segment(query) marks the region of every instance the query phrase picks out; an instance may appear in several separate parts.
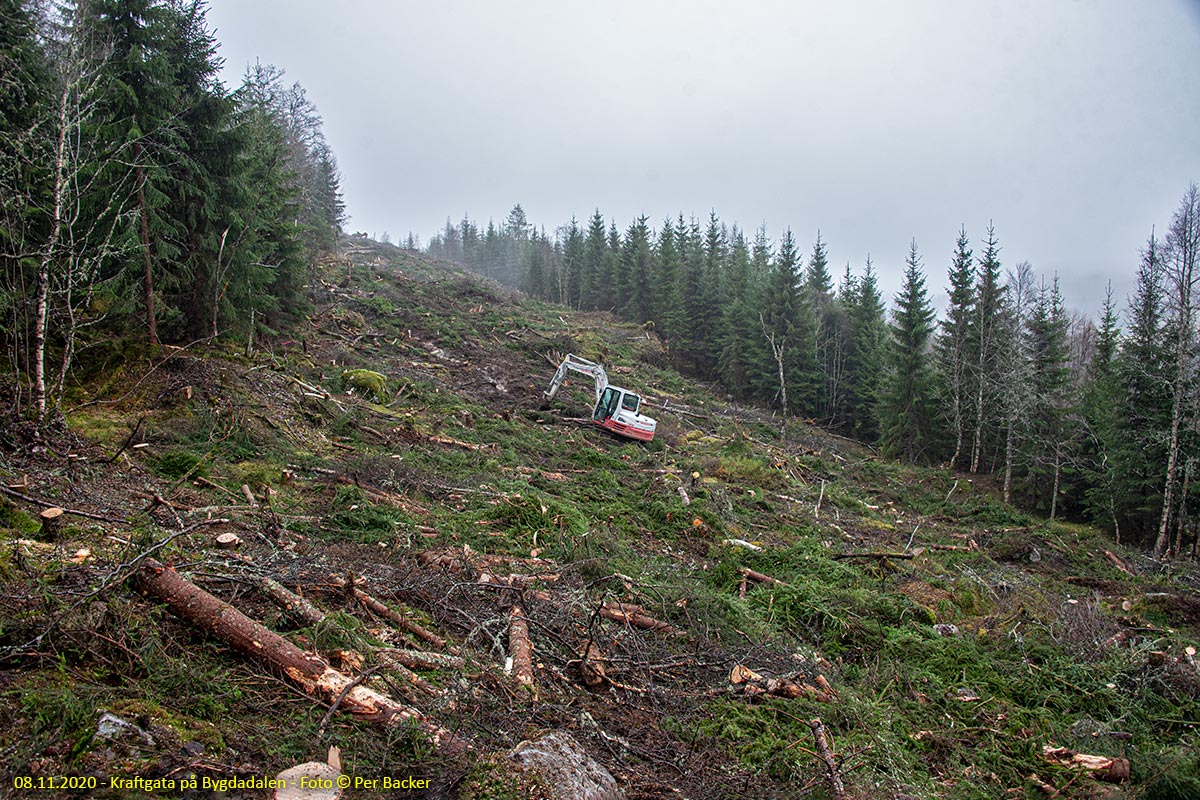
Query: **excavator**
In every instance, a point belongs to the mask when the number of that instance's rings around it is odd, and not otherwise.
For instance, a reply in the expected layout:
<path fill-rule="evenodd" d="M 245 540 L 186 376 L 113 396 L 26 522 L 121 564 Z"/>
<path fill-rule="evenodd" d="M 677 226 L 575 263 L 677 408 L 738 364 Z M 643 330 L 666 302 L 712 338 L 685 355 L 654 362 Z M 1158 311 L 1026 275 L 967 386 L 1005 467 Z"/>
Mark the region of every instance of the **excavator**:
<path fill-rule="evenodd" d="M 569 353 L 561 362 L 544 396 L 547 401 L 552 400 L 564 382 L 569 370 L 590 376 L 594 379 L 596 400 L 592 416 L 593 423 L 620 436 L 644 442 L 650 442 L 655 434 L 657 424 L 655 420 L 639 413 L 641 399 L 640 395 L 610 384 L 603 365 Z"/>

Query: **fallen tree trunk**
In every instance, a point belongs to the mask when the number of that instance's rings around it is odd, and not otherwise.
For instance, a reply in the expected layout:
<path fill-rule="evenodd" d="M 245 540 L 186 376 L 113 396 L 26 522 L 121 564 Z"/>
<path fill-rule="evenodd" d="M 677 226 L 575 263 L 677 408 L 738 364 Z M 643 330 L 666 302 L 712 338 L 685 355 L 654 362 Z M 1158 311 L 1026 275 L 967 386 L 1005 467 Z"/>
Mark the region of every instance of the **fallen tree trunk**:
<path fill-rule="evenodd" d="M 743 567 L 738 571 L 742 576 L 759 583 L 767 583 L 786 587 L 786 583 L 776 578 L 753 570 L 749 568 Z"/>
<path fill-rule="evenodd" d="M 291 591 L 273 579 L 266 577 L 260 577 L 257 582 L 260 589 L 269 599 L 295 620 L 307 626 L 317 625 L 325 619 L 325 613 L 301 596 Z"/>
<path fill-rule="evenodd" d="M 509 656 L 512 662 L 512 671 L 518 683 L 534 690 L 534 678 L 532 658 L 532 644 L 530 640 L 527 621 L 523 612 L 519 606 L 513 606 L 510 612 L 510 619 L 508 643 L 509 649 Z"/>
<path fill-rule="evenodd" d="M 680 635 L 679 631 L 669 623 L 646 615 L 639 606 L 619 603 L 605 603 L 597 610 L 600 616 L 610 620 L 628 624 L 636 628 L 662 633 Z"/>
<path fill-rule="evenodd" d="M 345 590 L 350 594 L 367 609 L 397 626 L 401 630 L 408 632 L 439 650 L 445 650 L 447 646 L 446 641 L 360 589 L 352 583 L 344 579 L 334 577 L 334 584 Z"/>
<path fill-rule="evenodd" d="M 1126 566 L 1122 560 L 1114 553 L 1106 549 L 1104 552 L 1105 557 L 1120 571 L 1125 574 L 1130 575 L 1135 574 L 1130 568 Z"/>
<path fill-rule="evenodd" d="M 465 664 L 465 659 L 459 656 L 405 649 L 379 648 L 376 652 L 381 655 L 385 655 L 391 660 L 411 669 L 438 670 L 455 670 L 462 669 Z"/>
<path fill-rule="evenodd" d="M 222 640 L 241 653 L 265 663 L 300 686 L 308 694 L 320 697 L 329 703 L 339 702 L 340 706 L 358 715 L 388 727 L 411 724 L 425 733 L 436 748 L 448 754 L 460 754 L 470 749 L 469 743 L 424 716 L 420 711 L 401 704 L 391 697 L 355 683 L 355 679 L 333 668 L 319 655 L 303 650 L 182 577 L 173 569 L 149 557 L 130 578 L 131 582 L 140 592 L 163 602 L 178 616 Z"/>

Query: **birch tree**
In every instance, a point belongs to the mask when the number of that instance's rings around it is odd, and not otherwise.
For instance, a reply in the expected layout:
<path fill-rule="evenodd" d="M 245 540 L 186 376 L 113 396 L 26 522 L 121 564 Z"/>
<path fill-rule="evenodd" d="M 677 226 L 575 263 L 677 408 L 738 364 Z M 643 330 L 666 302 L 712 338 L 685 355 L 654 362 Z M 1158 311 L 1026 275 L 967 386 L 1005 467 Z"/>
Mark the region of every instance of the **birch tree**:
<path fill-rule="evenodd" d="M 1197 260 L 1200 253 L 1200 189 L 1193 183 L 1188 188 L 1174 216 L 1166 238 L 1165 279 L 1171 305 L 1171 324 L 1174 334 L 1172 357 L 1171 413 L 1162 507 L 1154 549 L 1158 556 L 1168 555 L 1170 547 L 1170 523 L 1176 497 L 1179 466 L 1181 462 L 1181 437 L 1189 392 L 1193 391 L 1194 324 Z"/>
<path fill-rule="evenodd" d="M 1031 405 L 1030 386 L 1030 358 L 1027 327 L 1033 288 L 1033 270 L 1028 261 L 1022 261 L 1010 272 L 1005 286 L 1004 301 L 999 322 L 993 333 L 993 347 L 996 354 L 996 369 L 989 376 L 989 382 L 996 386 L 996 405 L 1002 416 L 1004 432 L 1003 498 L 1005 502 L 1011 502 L 1014 467 L 1026 432 L 1027 414 Z"/>
<path fill-rule="evenodd" d="M 978 262 L 978 273 L 969 339 L 971 351 L 971 372 L 974 418 L 970 471 L 977 474 L 983 467 L 987 428 L 992 425 L 997 389 L 997 371 L 999 352 L 996 339 L 1005 300 L 1005 288 L 1001 283 L 1001 265 L 999 259 L 999 247 L 993 226 L 989 224 L 983 253 Z"/>
<path fill-rule="evenodd" d="M 972 398 L 969 387 L 969 335 L 971 331 L 971 315 L 975 299 L 973 262 L 965 227 L 960 230 L 948 275 L 949 283 L 949 301 L 945 318 L 940 323 L 940 332 L 936 344 L 937 363 L 941 378 L 942 400 L 946 417 L 952 429 L 954 445 L 949 464 L 951 470 L 959 469 Z"/>

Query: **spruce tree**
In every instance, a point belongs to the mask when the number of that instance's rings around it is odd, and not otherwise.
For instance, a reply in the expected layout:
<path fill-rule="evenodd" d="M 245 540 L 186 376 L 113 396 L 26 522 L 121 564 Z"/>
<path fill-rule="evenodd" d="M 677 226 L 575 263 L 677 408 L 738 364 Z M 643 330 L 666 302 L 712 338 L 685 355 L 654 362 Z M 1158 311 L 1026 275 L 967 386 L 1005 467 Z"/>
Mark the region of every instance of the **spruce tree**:
<path fill-rule="evenodd" d="M 868 442 L 877 440 L 879 433 L 878 415 L 881 389 L 885 372 L 889 337 L 885 307 L 871 260 L 868 255 L 862 276 L 845 294 L 847 299 L 850 333 L 850 351 L 846 370 L 847 374 L 846 403 L 849 431 L 855 437 Z"/>
<path fill-rule="evenodd" d="M 109 43 L 112 51 L 106 63 L 106 92 L 102 99 L 103 119 L 97 134 L 112 154 L 123 153 L 125 158 L 108 158 L 96 201 L 118 193 L 128 197 L 133 214 L 123 232 L 127 242 L 139 251 L 139 268 L 148 340 L 153 345 L 158 344 L 158 321 L 161 310 L 156 295 L 156 283 L 173 278 L 169 271 L 180 255 L 178 222 L 169 216 L 170 193 L 176 190 L 174 169 L 190 159 L 177 113 L 182 100 L 174 79 L 175 68 L 168 51 L 171 32 L 166 6 L 155 0 L 93 0 L 88 7 L 95 38 Z"/>
<path fill-rule="evenodd" d="M 754 368 L 753 345 L 761 336 L 758 330 L 754 300 L 755 288 L 752 284 L 750 251 L 744 235 L 739 229 L 734 228 L 729 251 L 725 285 L 725 298 L 722 306 L 723 318 L 721 347 L 718 366 L 721 383 L 736 397 L 746 397 L 749 392 L 751 372 Z"/>
<path fill-rule="evenodd" d="M 677 230 L 669 217 L 665 219 L 657 240 L 654 254 L 655 260 L 655 283 L 654 318 L 657 331 L 666 341 L 670 350 L 674 338 L 685 322 L 679 292 L 679 282 L 682 266 L 680 254 L 677 243 Z"/>
<path fill-rule="evenodd" d="M 828 267 L 827 247 L 818 231 L 805 273 L 805 290 L 815 318 L 814 340 L 811 344 L 820 375 L 821 388 L 815 413 L 825 424 L 836 427 L 840 423 L 838 419 L 843 390 L 841 381 L 844 364 L 844 338 L 838 337 L 844 318 L 833 296 L 832 280 Z"/>
<path fill-rule="evenodd" d="M 1030 341 L 1030 379 L 1032 397 L 1029 425 L 1032 435 L 1028 450 L 1030 487 L 1040 507 L 1054 520 L 1058 512 L 1058 499 L 1065 490 L 1063 477 L 1073 463 L 1076 425 L 1072 424 L 1073 402 L 1069 359 L 1068 322 L 1056 275 L 1050 287 L 1041 285 L 1029 323 Z"/>
<path fill-rule="evenodd" d="M 610 308 L 611 302 L 610 284 L 611 280 L 610 260 L 603 216 L 597 208 L 590 220 L 584 251 L 581 285 L 581 307 L 588 309 Z"/>
<path fill-rule="evenodd" d="M 1113 453 L 1117 433 L 1122 421 L 1119 417 L 1120 384 L 1115 376 L 1120 333 L 1111 282 L 1108 286 L 1092 357 L 1089 364 L 1081 406 L 1087 436 L 1082 446 L 1082 462 L 1084 466 L 1084 510 L 1090 520 L 1097 525 L 1111 526 L 1120 542 L 1120 529 L 1116 514 L 1114 491 L 1114 473 L 1116 465 Z"/>
<path fill-rule="evenodd" d="M 584 269 L 585 241 L 576 218 L 573 216 L 567 229 L 563 251 L 563 267 L 565 274 L 566 293 L 565 304 L 572 308 L 580 309 L 582 301 L 582 286 Z"/>
<path fill-rule="evenodd" d="M 698 295 L 698 302 L 692 322 L 697 328 L 698 335 L 699 373 L 707 378 L 716 378 L 720 355 L 726 338 L 724 305 L 727 301 L 724 290 L 726 261 L 728 254 L 728 232 L 714 211 L 710 211 L 710 218 L 704 234 L 704 263 Z"/>
<path fill-rule="evenodd" d="M 1162 508 L 1162 466 L 1167 462 L 1167 445 L 1163 432 L 1169 430 L 1171 409 L 1169 355 L 1166 333 L 1163 267 L 1158 241 L 1152 233 L 1144 249 L 1138 271 L 1135 294 L 1130 304 L 1128 334 L 1122 341 L 1113 369 L 1118 391 L 1114 401 L 1115 415 L 1120 422 L 1112 432 L 1108 448 L 1113 466 L 1112 491 L 1109 499 L 1118 530 L 1124 530 L 1126 541 L 1152 545 Z"/>
<path fill-rule="evenodd" d="M 816 326 L 812 306 L 802 286 L 801 265 L 792 231 L 788 228 L 780 240 L 765 286 L 760 323 L 764 337 L 776 351 L 771 365 L 775 369 L 760 376 L 757 382 L 761 395 L 782 403 L 784 392 L 780 384 L 779 351 L 782 351 L 782 371 L 786 382 L 787 412 L 811 415 L 816 405 L 819 377 L 815 356 L 811 344 Z"/>
<path fill-rule="evenodd" d="M 549 292 L 549 280 L 546 250 L 542 237 L 535 228 L 530 236 L 525 259 L 526 265 L 525 291 L 532 297 L 538 299 L 547 299 Z"/>
<path fill-rule="evenodd" d="M 644 323 L 652 320 L 653 283 L 650 233 L 647 216 L 643 215 L 632 222 L 626 233 L 621 254 L 622 271 L 625 277 L 623 282 L 627 287 L 626 298 L 621 311 L 626 318 L 638 323 Z"/>
<path fill-rule="evenodd" d="M 681 324 L 673 339 L 672 353 L 679 365 L 696 373 L 701 373 L 705 363 L 704 347 L 707 333 L 701 328 L 701 321 L 706 317 L 704 281 L 705 277 L 705 261 L 704 242 L 698 222 L 694 218 L 687 224 L 680 218 L 677 241 L 679 247 L 682 267 L 677 284 L 677 301 L 681 317 Z"/>
<path fill-rule="evenodd" d="M 896 299 L 887 361 L 888 367 L 882 391 L 882 400 L 880 408 L 881 446 L 885 454 L 912 462 L 927 460 L 928 452 L 934 433 L 934 391 L 930 361 L 929 346 L 933 328 L 934 312 L 928 300 L 916 244 L 913 239 L 907 260 L 903 287 Z"/>

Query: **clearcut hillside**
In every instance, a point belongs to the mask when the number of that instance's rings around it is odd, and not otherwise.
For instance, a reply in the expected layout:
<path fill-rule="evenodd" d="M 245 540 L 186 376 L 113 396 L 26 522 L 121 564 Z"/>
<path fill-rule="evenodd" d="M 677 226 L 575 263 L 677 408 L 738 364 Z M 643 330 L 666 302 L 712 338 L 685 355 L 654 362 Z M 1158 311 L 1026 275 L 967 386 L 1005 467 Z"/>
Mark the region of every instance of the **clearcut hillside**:
<path fill-rule="evenodd" d="M 1200 798 L 1200 593 L 1195 565 L 1163 565 L 1085 526 L 1036 518 L 1001 502 L 988 478 L 899 465 L 860 444 L 742 405 L 672 370 L 665 346 L 652 331 L 538 302 L 419 255 L 357 237 L 313 268 L 307 317 L 299 332 L 254 344 L 223 342 L 151 350 L 124 340 L 81 354 L 82 376 L 49 429 L 13 426 L 0 434 L 0 767 L 5 795 L 25 797 L 160 797 L 164 794 L 109 788 L 109 778 L 266 777 L 339 746 L 346 775 L 429 779 L 429 797 L 555 797 L 555 778 L 515 772 L 505 755 L 523 741 L 566 732 L 615 778 L 626 798 L 831 798 L 929 798 Z M 307 679 L 229 638 L 219 619 L 205 627 L 167 605 L 155 587 L 165 574 L 199 590 L 413 713 L 405 719 L 356 714 L 354 686 L 323 695 Z M 566 352 L 606 362 L 613 382 L 641 392 L 660 432 L 649 446 L 623 441 L 587 425 L 592 387 L 578 376 L 547 406 L 540 395 Z M 44 788 L 55 776 L 97 777 L 95 790 Z M 521 618 L 532 650 L 526 674 L 519 634 Z M 38 517 L 49 506 L 67 509 L 57 526 Z M 270 797 L 270 791 L 235 790 L 226 797 Z M 36 792 L 19 789 L 22 778 L 44 781 Z M 346 797 L 398 796 L 362 788 Z"/>

